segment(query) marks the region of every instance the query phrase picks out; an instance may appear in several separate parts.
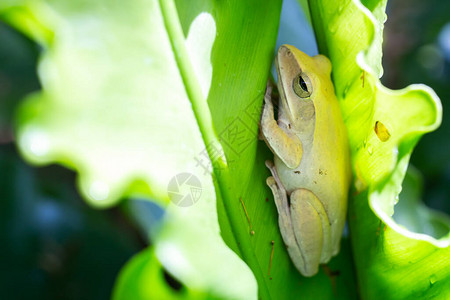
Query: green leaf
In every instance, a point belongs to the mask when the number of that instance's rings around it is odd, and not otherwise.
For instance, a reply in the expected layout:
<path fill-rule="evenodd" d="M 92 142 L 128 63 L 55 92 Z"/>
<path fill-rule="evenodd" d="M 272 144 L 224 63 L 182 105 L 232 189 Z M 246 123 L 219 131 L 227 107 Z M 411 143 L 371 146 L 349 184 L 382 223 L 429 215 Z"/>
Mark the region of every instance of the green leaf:
<path fill-rule="evenodd" d="M 399 196 L 399 200 L 395 208 L 394 221 L 401 226 L 416 233 L 425 234 L 424 239 L 431 237 L 433 237 L 445 243 L 446 239 L 445 236 L 450 234 L 450 220 L 449 216 L 431 209 L 427 207 L 421 202 L 421 198 L 423 190 L 423 180 L 420 172 L 411 165 L 409 165 L 403 184 L 401 192 Z"/>
<path fill-rule="evenodd" d="M 386 1 L 366 1 L 362 4 L 358 1 L 310 1 L 312 18 L 320 51 L 330 57 L 333 65 L 333 80 L 349 134 L 355 178 L 355 191 L 349 205 L 349 217 L 353 248 L 361 294 L 364 299 L 391 299 L 430 298 L 438 296 L 445 298 L 449 296 L 450 271 L 448 257 L 450 250 L 450 239 L 448 234 L 436 239 L 428 235 L 414 233 L 395 223 L 392 217 L 412 150 L 422 135 L 438 127 L 441 121 L 442 108 L 438 97 L 431 89 L 423 85 L 413 85 L 398 91 L 393 91 L 383 87 L 378 78 L 382 76 L 381 57 L 382 29 L 386 17 L 385 13 Z M 401 285 L 395 284 L 401 280 Z"/>
<path fill-rule="evenodd" d="M 156 255 L 169 271 L 185 284 L 218 297 L 247 299 L 256 297 L 256 283 L 250 270 L 225 244 L 220 235 L 213 182 L 209 172 L 202 169 L 196 158 L 208 165 L 210 158 L 203 156 L 206 142 L 200 131 L 213 124 L 200 124 L 191 108 L 191 102 L 206 105 L 206 96 L 211 93 L 209 103 L 222 103 L 226 99 L 238 102 L 242 97 L 252 99 L 261 93 L 253 87 L 265 85 L 278 23 L 279 2 L 253 10 L 250 28 L 262 30 L 256 37 L 240 36 L 246 52 L 255 56 L 249 61 L 239 48 L 228 42 L 214 44 L 217 35 L 226 38 L 231 26 L 241 31 L 242 22 L 246 22 L 250 7 L 237 1 L 230 7 L 197 4 L 178 10 L 184 14 L 179 21 L 174 7 L 161 6 L 157 1 L 131 1 L 124 7 L 122 3 L 75 1 L 36 1 L 32 3 L 19 1 L 10 6 L 2 7 L 2 17 L 42 43 L 44 50 L 39 67 L 39 73 L 43 91 L 29 97 L 20 111 L 17 132 L 20 149 L 28 160 L 38 164 L 60 163 L 77 171 L 80 191 L 93 206 L 102 207 L 114 205 L 122 196 L 149 197 L 166 207 L 165 226 L 154 238 Z M 181 173 L 191 173 L 200 180 L 202 196 L 194 206 L 180 207 L 169 202 L 167 187 L 172 178 Z M 210 59 L 214 60 L 215 91 L 210 90 L 213 68 Z M 170 26 L 180 26 L 185 30 L 182 35 Z M 212 45 L 221 51 L 211 57 Z M 233 110 L 220 115 L 225 121 Z M 256 49 L 256 40 L 266 41 Z M 187 62 L 192 64 L 190 69 L 182 65 Z M 177 45 L 184 45 L 185 49 L 172 48 Z M 16 24 L 33 24 L 30 28 Z M 52 32 L 43 38 L 41 32 Z M 224 15 L 219 23 L 215 20 Z M 228 91 L 225 95 L 217 90 Z"/>
<path fill-rule="evenodd" d="M 206 295 L 201 292 L 196 291 L 183 287 L 179 290 L 175 290 L 166 285 L 166 279 L 168 275 L 164 273 L 164 269 L 156 257 L 152 247 L 146 250 L 141 252 L 134 257 L 132 259 L 122 271 L 113 290 L 114 299 L 210 299 L 213 295 Z"/>

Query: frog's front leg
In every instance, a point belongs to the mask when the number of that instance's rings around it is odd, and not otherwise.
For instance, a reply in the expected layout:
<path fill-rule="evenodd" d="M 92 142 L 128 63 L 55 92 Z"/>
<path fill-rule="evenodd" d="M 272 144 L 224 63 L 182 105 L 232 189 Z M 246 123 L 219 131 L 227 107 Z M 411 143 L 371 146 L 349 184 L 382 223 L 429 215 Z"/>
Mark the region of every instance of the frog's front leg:
<path fill-rule="evenodd" d="M 271 97 L 271 87 L 268 83 L 264 100 L 264 105 L 261 117 L 260 125 L 263 138 L 271 150 L 276 155 L 290 168 L 296 168 L 300 163 L 302 157 L 303 151 L 301 142 L 295 134 L 289 135 L 278 125 L 274 118 L 274 114 L 273 105 Z"/>
<path fill-rule="evenodd" d="M 304 276 L 312 276 L 317 273 L 319 264 L 328 262 L 331 256 L 331 236 L 329 219 L 327 214 L 321 201 L 308 189 L 301 188 L 292 192 L 290 196 L 290 212 L 294 234 L 303 258 L 306 263 L 303 269 L 299 269 Z"/>
<path fill-rule="evenodd" d="M 280 181 L 277 174 L 275 167 L 271 161 L 266 161 L 266 165 L 269 169 L 273 175 L 267 178 L 266 182 L 272 191 L 277 209 L 278 213 L 278 220 L 281 233 L 283 240 L 287 247 L 288 252 L 297 269 L 301 270 L 305 269 L 305 262 L 301 252 L 298 246 L 294 232 L 293 226 L 291 220 L 291 214 L 290 210 L 286 191 Z"/>

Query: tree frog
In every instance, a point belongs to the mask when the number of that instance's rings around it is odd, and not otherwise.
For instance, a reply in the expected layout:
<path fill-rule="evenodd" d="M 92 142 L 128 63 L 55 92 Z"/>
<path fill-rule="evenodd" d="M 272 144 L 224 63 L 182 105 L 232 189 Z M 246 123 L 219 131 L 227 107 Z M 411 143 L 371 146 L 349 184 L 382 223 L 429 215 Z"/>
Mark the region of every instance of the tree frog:
<path fill-rule="evenodd" d="M 266 91 L 260 123 L 262 137 L 274 155 L 274 161 L 265 161 L 272 175 L 265 180 L 272 191 L 279 216 L 278 220 L 281 233 L 292 261 L 301 274 L 308 277 L 315 275 L 318 271 L 319 264 L 326 263 L 339 252 L 341 236 L 344 228 L 347 205 L 348 188 L 351 181 L 351 173 L 348 140 L 339 106 L 331 79 L 331 63 L 324 55 L 311 57 L 290 45 L 282 45 L 277 52 L 275 63 L 278 77 L 279 105 L 278 117 L 275 121 L 270 84 Z"/>

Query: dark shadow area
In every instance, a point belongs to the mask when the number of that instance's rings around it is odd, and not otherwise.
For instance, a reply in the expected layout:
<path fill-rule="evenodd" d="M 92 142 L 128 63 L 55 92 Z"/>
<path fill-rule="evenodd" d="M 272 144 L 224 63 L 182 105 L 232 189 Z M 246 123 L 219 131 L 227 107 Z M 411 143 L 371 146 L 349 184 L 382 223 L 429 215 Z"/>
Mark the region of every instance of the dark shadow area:
<path fill-rule="evenodd" d="M 117 274 L 129 258 L 143 248 L 143 242 L 119 208 L 104 210 L 95 210 L 88 206 L 80 197 L 75 188 L 75 174 L 59 166 L 51 166 L 40 168 L 34 168 L 27 165 L 20 159 L 12 144 L 0 146 L 0 299 L 109 299 Z"/>
<path fill-rule="evenodd" d="M 384 85 L 393 89 L 403 88 L 410 84 L 417 83 L 423 83 L 433 88 L 441 100 L 443 107 L 443 119 L 441 127 L 432 133 L 424 135 L 413 152 L 411 162 L 424 175 L 425 185 L 423 199 L 428 206 L 450 214 L 450 83 L 450 2 L 437 0 L 424 1 L 412 0 L 389 0 L 387 9 L 388 19 L 385 25 L 383 49 L 383 58 L 384 74 L 381 79 Z"/>

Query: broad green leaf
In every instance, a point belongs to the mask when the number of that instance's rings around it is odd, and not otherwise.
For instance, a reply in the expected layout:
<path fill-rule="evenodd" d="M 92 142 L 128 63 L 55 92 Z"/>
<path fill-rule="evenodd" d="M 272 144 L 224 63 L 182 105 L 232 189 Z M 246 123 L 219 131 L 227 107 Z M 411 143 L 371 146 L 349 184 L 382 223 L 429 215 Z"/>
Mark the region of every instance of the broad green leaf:
<path fill-rule="evenodd" d="M 392 91 L 382 86 L 378 78 L 382 76 L 381 55 L 382 31 L 386 17 L 385 13 L 386 1 L 325 1 L 310 1 L 313 22 L 320 51 L 331 58 L 333 66 L 333 79 L 349 134 L 355 178 L 355 190 L 349 209 L 350 230 L 361 295 L 365 299 L 390 299 L 431 298 L 437 296 L 444 298 L 449 296 L 450 272 L 448 257 L 450 253 L 450 237 L 447 233 L 437 239 L 428 235 L 415 233 L 400 226 L 392 219 L 411 152 L 422 134 L 435 129 L 440 124 L 442 111 L 439 99 L 431 89 L 422 85 L 413 85 L 398 91 Z M 436 221 L 434 217 L 429 219 L 431 224 Z M 422 214 L 424 209 L 416 206 Z"/>
<path fill-rule="evenodd" d="M 242 4 L 223 8 L 224 22 L 217 24 L 212 14 L 212 7 L 189 6 L 190 10 L 179 10 L 185 14 L 182 33 L 176 8 L 170 2 L 144 1 L 129 1 L 125 7 L 122 3 L 77 1 L 23 1 L 2 4 L 1 17 L 41 43 L 44 49 L 39 66 L 39 73 L 43 91 L 29 97 L 20 111 L 17 134 L 20 148 L 26 158 L 34 163 L 43 164 L 58 162 L 78 171 L 80 191 L 93 206 L 104 207 L 113 205 L 123 196 L 151 197 L 166 207 L 165 228 L 154 237 L 155 251 L 167 270 L 188 286 L 218 297 L 247 299 L 257 297 L 256 284 L 249 268 L 225 244 L 219 234 L 214 186 L 209 170 L 203 170 L 196 157 L 208 166 L 209 158 L 204 156 L 205 144 L 190 102 L 205 102 L 210 90 L 212 73 L 211 50 L 218 35 L 226 36 L 228 22 L 238 28 L 249 8 L 238 15 L 233 12 L 247 6 Z M 214 81 L 216 87 L 255 98 L 253 86 L 258 83 L 263 86 L 271 60 L 272 44 L 275 39 L 279 3 L 274 2 L 271 6 L 255 11 L 253 16 L 258 22 L 249 23 L 263 31 L 258 36 L 269 41 L 257 49 L 253 48 L 254 60 L 224 55 L 216 57 L 216 65 L 221 65 L 223 78 L 224 65 L 231 59 L 234 67 L 247 68 L 248 74 L 259 74 L 239 86 L 230 86 L 229 79 L 223 86 L 219 79 Z M 180 207 L 170 203 L 167 191 L 169 182 L 179 173 L 190 173 L 199 179 L 201 186 L 201 197 L 196 204 L 189 207 Z M 211 98 L 217 103 L 233 97 L 220 94 Z M 191 69 L 182 68 L 185 63 L 191 64 Z M 242 67 L 238 62 L 247 62 Z M 274 21 L 263 22 L 266 18 Z"/>

